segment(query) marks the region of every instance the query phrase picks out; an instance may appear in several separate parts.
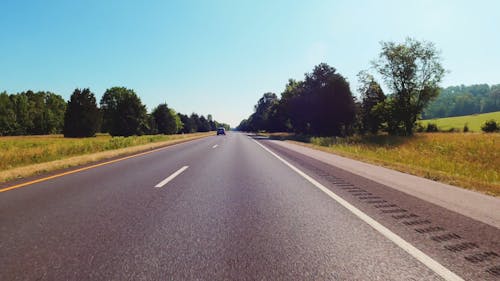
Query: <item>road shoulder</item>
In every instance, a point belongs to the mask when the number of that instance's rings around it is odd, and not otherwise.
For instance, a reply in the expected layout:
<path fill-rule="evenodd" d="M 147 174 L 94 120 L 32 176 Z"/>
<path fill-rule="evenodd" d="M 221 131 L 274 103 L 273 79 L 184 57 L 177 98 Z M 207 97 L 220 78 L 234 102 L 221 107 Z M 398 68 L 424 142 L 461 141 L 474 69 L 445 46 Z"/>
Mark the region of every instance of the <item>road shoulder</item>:
<path fill-rule="evenodd" d="M 407 174 L 375 165 L 366 163 L 348 158 L 283 141 L 269 140 L 272 143 L 313 158 L 330 165 L 346 170 L 350 172 L 369 179 L 418 198 L 490 225 L 500 229 L 500 199 L 454 186 Z"/>

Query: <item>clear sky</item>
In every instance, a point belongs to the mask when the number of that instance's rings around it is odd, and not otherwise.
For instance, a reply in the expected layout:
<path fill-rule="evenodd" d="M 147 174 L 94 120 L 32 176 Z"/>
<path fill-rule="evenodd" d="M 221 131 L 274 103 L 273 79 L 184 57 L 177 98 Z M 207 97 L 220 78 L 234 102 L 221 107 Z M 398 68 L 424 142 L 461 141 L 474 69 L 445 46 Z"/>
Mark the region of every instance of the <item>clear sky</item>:
<path fill-rule="evenodd" d="M 500 1 L 423 0 L 419 1 L 358 1 L 354 0 L 338 1 L 251 0 L 247 1 L 172 1 L 84 0 L 49 1 L 0 0 L 0 90 L 14 93 L 30 89 L 52 91 L 68 99 L 74 89 L 88 87 L 96 94 L 98 101 L 106 89 L 113 86 L 123 86 L 134 89 L 150 110 L 159 103 L 166 102 L 178 112 L 187 113 L 212 114 L 215 119 L 235 126 L 252 112 L 253 106 L 265 91 L 281 93 L 288 78 L 302 79 L 305 72 L 310 72 L 314 65 L 324 61 L 334 67 L 350 81 L 352 92 L 356 92 L 358 72 L 369 67 L 380 51 L 380 41 L 402 41 L 408 36 L 433 42 L 442 53 L 444 67 L 449 71 L 442 86 L 483 83 L 500 84 Z"/>

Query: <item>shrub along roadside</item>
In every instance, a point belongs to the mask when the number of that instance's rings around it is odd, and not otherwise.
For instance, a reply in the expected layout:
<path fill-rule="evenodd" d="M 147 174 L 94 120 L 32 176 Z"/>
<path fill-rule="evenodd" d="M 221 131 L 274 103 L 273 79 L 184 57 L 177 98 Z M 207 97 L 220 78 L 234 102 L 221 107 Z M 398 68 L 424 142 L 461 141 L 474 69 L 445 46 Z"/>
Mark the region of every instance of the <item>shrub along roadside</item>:
<path fill-rule="evenodd" d="M 500 124 L 499 124 L 494 120 L 493 119 L 485 122 L 481 127 L 482 131 L 486 132 L 487 133 L 491 133 L 500 131 Z"/>

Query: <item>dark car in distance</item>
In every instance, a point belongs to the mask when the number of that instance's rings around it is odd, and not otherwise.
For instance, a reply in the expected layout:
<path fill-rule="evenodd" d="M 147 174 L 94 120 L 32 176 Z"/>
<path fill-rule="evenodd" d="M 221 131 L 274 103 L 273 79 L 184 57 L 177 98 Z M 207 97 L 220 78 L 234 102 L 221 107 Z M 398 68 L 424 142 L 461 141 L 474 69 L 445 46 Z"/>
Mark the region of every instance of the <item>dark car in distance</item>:
<path fill-rule="evenodd" d="M 223 127 L 221 127 L 217 129 L 217 135 L 226 135 L 225 130 Z"/>

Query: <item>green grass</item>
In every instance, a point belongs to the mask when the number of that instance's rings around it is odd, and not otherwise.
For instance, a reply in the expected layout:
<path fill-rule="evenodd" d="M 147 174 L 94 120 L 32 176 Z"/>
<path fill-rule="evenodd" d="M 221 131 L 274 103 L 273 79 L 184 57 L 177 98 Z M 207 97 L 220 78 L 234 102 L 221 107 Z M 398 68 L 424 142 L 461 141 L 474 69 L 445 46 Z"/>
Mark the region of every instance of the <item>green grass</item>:
<path fill-rule="evenodd" d="M 496 196 L 500 196 L 500 134 L 470 133 L 421 133 L 411 137 L 399 137 L 384 135 L 360 137 L 356 136 L 347 138 L 294 136 L 289 134 L 271 134 L 272 138 L 295 140 L 296 143 L 317 149 L 355 159 L 384 166 L 404 172 L 466 188 L 479 191 Z"/>
<path fill-rule="evenodd" d="M 441 131 L 446 131 L 454 128 L 459 131 L 463 130 L 465 123 L 468 126 L 470 131 L 477 132 L 481 132 L 481 126 L 487 121 L 493 119 L 500 123 L 500 111 L 496 112 L 482 114 L 479 114 L 463 116 L 433 119 L 423 120 L 419 122 L 426 127 L 428 123 L 432 123 L 436 124 Z"/>
<path fill-rule="evenodd" d="M 31 136 L 0 137 L 0 171 L 2 171 L 34 164 L 44 163 L 52 161 L 64 159 L 75 156 L 86 155 L 106 151 L 108 151 L 154 143 L 178 140 L 184 139 L 203 134 L 167 135 L 153 135 L 122 137 L 112 137 L 106 134 L 101 134 L 92 138 L 65 138 L 61 135 Z"/>

